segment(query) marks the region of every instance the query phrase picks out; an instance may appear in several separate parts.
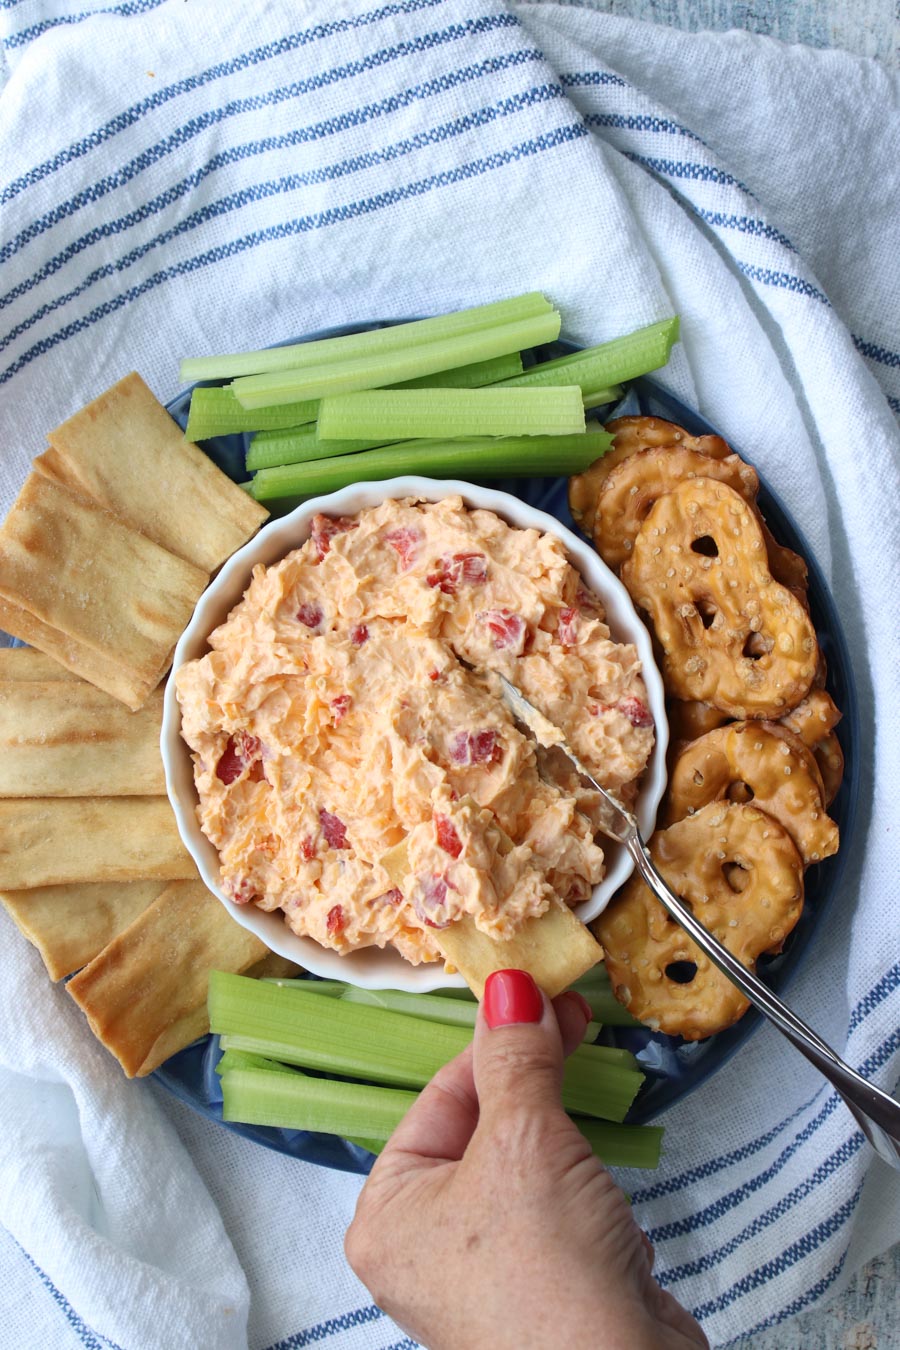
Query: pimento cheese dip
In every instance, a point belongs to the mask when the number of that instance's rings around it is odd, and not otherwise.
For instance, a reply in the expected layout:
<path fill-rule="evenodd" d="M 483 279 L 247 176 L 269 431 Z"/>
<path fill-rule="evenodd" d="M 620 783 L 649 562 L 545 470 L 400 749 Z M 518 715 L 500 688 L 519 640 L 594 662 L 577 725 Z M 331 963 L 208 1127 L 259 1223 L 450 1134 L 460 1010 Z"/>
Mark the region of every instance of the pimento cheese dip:
<path fill-rule="evenodd" d="M 291 929 L 339 952 L 391 944 L 413 964 L 441 958 L 433 933 L 467 914 L 492 938 L 509 938 L 521 923 L 556 903 L 579 904 L 604 875 L 604 853 L 595 841 L 597 794 L 585 789 L 570 767 L 518 730 L 499 693 L 499 671 L 556 725 L 602 784 L 631 801 L 653 745 L 653 726 L 635 648 L 611 641 L 600 601 L 588 592 L 555 536 L 509 526 L 491 511 L 467 509 L 459 496 L 434 503 L 392 499 L 352 517 L 315 516 L 310 539 L 274 566 L 257 566 L 242 600 L 209 639 L 210 652 L 175 674 L 184 737 L 193 753 L 199 822 L 220 855 L 222 889 L 236 902 L 283 910 Z M 402 890 L 394 886 L 379 860 L 405 839 L 409 869 Z"/>

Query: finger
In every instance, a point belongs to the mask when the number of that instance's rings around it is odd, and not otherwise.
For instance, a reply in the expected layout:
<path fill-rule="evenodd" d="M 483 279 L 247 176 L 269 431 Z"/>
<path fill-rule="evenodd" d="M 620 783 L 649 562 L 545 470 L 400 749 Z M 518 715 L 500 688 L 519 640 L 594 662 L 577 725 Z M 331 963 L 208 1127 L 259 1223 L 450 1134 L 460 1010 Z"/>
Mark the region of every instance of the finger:
<path fill-rule="evenodd" d="M 527 972 L 516 970 L 500 970 L 492 973 L 486 982 L 474 1038 L 474 1078 L 482 1119 L 488 1124 L 495 1115 L 504 1115 L 515 1105 L 529 1112 L 559 1108 L 564 1053 L 562 1035 L 554 1008 Z"/>
<path fill-rule="evenodd" d="M 578 991 L 570 990 L 552 999 L 552 1005 L 559 1025 L 562 1038 L 564 1055 L 568 1057 L 583 1041 L 586 1027 L 592 1016 L 591 1007 Z"/>
<path fill-rule="evenodd" d="M 407 1167 L 411 1161 L 460 1160 L 478 1123 L 479 1111 L 473 1076 L 471 1044 L 436 1073 L 395 1129 L 383 1149 L 376 1165 L 384 1171 L 384 1165 L 403 1156 Z"/>

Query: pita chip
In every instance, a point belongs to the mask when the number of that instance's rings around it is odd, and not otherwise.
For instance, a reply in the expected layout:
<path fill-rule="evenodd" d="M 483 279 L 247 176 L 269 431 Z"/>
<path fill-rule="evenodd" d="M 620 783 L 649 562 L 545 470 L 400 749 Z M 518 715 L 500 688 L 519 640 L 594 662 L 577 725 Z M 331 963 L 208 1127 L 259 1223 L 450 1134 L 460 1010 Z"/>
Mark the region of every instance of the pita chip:
<path fill-rule="evenodd" d="M 142 710 L 132 713 L 103 691 L 83 681 L 55 680 L 48 681 L 0 680 L 0 797 L 36 797 L 141 796 L 165 794 L 165 781 L 159 744 L 162 713 L 162 691 L 155 690 Z"/>
<path fill-rule="evenodd" d="M 42 651 L 32 647 L 0 647 L 0 681 L 20 680 L 24 681 L 77 680 L 78 677 L 57 661 L 47 655 Z"/>
<path fill-rule="evenodd" d="M 154 688 L 169 664 L 173 648 L 207 582 L 207 573 L 160 547 L 98 505 L 37 472 L 31 472 L 0 531 L 0 598 L 76 643 L 75 654 L 84 647 L 99 655 L 103 662 L 121 666 L 134 695 L 128 706 L 140 706 L 148 684 Z M 8 630 L 28 641 L 33 639 L 12 627 Z M 68 667 L 82 673 L 71 660 Z"/>
<path fill-rule="evenodd" d="M 229 479 L 196 445 L 186 440 L 180 428 L 137 373 L 132 372 L 49 434 L 50 450 L 35 463 L 45 473 L 92 498 L 153 541 L 206 572 L 211 573 L 255 533 L 269 513 Z"/>
<path fill-rule="evenodd" d="M 196 867 L 181 840 L 168 798 L 160 796 L 130 797 L 0 799 L 0 891 L 87 882 L 117 882 L 154 879 L 167 880 L 196 878 Z"/>
<path fill-rule="evenodd" d="M 163 890 L 168 883 L 162 880 L 140 881 L 120 883 L 81 883 L 0 892 L 0 900 L 22 933 L 37 949 L 52 980 L 59 980 L 88 964 L 121 932 L 131 924 Z"/>
<path fill-rule="evenodd" d="M 264 958 L 267 949 L 260 940 L 232 919 L 221 902 L 197 880 L 171 884 L 129 927 L 104 948 L 92 962 L 70 980 L 66 988 L 85 1013 L 95 1035 L 117 1057 L 129 1078 L 144 1073 L 207 1031 L 206 1006 L 209 973 L 214 968 L 240 974 Z"/>

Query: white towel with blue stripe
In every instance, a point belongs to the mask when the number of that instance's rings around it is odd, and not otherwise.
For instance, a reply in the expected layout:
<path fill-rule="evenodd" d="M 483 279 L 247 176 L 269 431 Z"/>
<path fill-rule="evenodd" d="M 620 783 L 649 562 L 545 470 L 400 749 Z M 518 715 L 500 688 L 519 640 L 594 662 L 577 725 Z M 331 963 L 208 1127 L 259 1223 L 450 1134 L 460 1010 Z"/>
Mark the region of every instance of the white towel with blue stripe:
<path fill-rule="evenodd" d="M 898 80 L 872 62 L 738 34 L 688 35 L 602 15 L 577 4 L 504 4 L 499 0 L 273 0 L 246 6 L 215 0 L 1 0 L 0 507 L 4 516 L 47 430 L 133 367 L 164 400 L 175 393 L 180 356 L 249 347 L 368 317 L 435 313 L 540 287 L 561 306 L 570 338 L 594 343 L 678 311 L 684 336 L 664 380 L 754 460 L 801 526 L 832 588 L 851 648 L 861 710 L 861 801 L 843 882 L 790 994 L 799 1012 L 873 1079 L 893 1090 L 900 1065 L 900 893 L 897 886 L 900 685 L 896 652 L 900 566 L 900 275 Z M 119 1347 L 123 1350 L 274 1350 L 323 1343 L 340 1350 L 410 1346 L 345 1267 L 341 1245 L 360 1179 L 275 1155 L 201 1118 L 152 1083 L 127 1083 L 4 915 L 0 984 L 0 1346 Z M 714 1346 L 773 1325 L 837 1292 L 863 1261 L 900 1238 L 899 1177 L 874 1161 L 842 1104 L 775 1032 L 763 1027 L 720 1071 L 666 1114 L 666 1155 L 658 1173 L 622 1176 L 655 1246 L 661 1281 L 701 1318 Z"/>

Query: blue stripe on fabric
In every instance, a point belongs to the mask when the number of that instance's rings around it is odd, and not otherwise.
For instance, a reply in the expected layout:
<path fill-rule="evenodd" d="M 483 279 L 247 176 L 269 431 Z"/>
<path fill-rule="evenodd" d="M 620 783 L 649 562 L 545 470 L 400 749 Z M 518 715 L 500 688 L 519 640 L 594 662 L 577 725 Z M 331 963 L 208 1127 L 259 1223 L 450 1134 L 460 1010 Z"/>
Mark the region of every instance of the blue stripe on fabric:
<path fill-rule="evenodd" d="M 193 191 L 209 176 L 223 167 L 269 152 L 311 142 L 366 123 L 419 101 L 482 77 L 541 59 L 541 52 L 532 48 L 492 57 L 417 85 L 378 101 L 325 120 L 278 135 L 244 143 L 220 152 L 192 173 L 157 196 L 134 210 L 87 232 L 49 260 L 34 275 L 23 280 L 0 298 L 1 309 L 56 272 L 68 261 L 86 248 L 104 239 L 118 234 L 162 211 Z"/>
<path fill-rule="evenodd" d="M 312 184 L 332 181 L 408 155 L 426 146 L 443 142 L 501 118 L 513 115 L 527 108 L 565 96 L 559 86 L 543 85 L 499 101 L 460 118 L 383 148 L 313 170 L 255 184 L 210 203 L 111 263 L 104 264 L 93 271 L 75 288 L 56 296 L 8 331 L 0 343 L 1 352 L 37 322 L 84 293 L 100 280 L 125 270 L 154 249 L 170 242 L 211 220 L 242 209 L 247 205 Z M 148 207 L 153 204 L 158 212 L 168 206 L 183 193 L 171 189 L 159 198 L 118 221 L 110 222 L 84 237 L 91 243 L 119 232 L 149 214 Z M 0 300 L 1 308 L 13 297 L 12 292 Z M 53 265 L 40 280 L 58 269 Z M 38 280 L 33 277 L 25 288 L 29 289 Z M 81 251 L 73 246 L 65 252 L 76 253 Z"/>
<path fill-rule="evenodd" d="M 766 238 L 778 243 L 793 253 L 797 253 L 797 249 L 786 235 L 760 218 L 705 210 L 694 206 L 695 213 L 707 223 L 716 228 L 732 229 L 743 233 Z"/>
<path fill-rule="evenodd" d="M 188 122 L 123 166 L 33 221 L 0 249 L 0 263 L 7 260 L 33 239 L 87 205 L 92 205 L 170 154 L 183 149 L 184 145 L 210 127 L 240 114 L 291 101 L 300 95 L 347 80 L 392 61 L 404 59 L 445 44 L 515 24 L 516 20 L 511 15 L 501 14 L 450 25 L 445 29 L 400 42 L 389 48 L 383 48 L 360 59 L 294 82 L 263 95 L 256 95 L 231 101 L 222 107 L 206 111 Z"/>
<path fill-rule="evenodd" d="M 352 1311 L 335 1318 L 331 1318 L 307 1329 L 294 1334 L 273 1344 L 267 1350 L 300 1350 L 304 1347 L 321 1341 L 341 1332 L 376 1321 L 385 1316 L 381 1309 L 373 1304 Z"/>
<path fill-rule="evenodd" d="M 887 401 L 889 405 L 896 414 L 900 415 L 900 398 L 888 395 L 886 395 Z"/>
<path fill-rule="evenodd" d="M 123 17 L 136 17 L 159 7 L 167 0 L 129 0 L 125 4 L 67 15 L 61 15 L 46 19 L 3 40 L 1 45 L 8 50 L 25 45 L 39 36 L 44 32 L 60 25 L 74 25 L 98 15 L 113 15 Z"/>
<path fill-rule="evenodd" d="M 590 134 L 580 120 L 482 158 L 381 193 L 375 196 L 268 227 L 159 271 L 32 346 L 0 374 L 0 384 L 5 383 L 33 360 L 164 283 L 274 240 L 279 240 L 357 218 L 444 187 L 474 178 L 511 163 L 574 141 Z"/>
<path fill-rule="evenodd" d="M 833 1113 L 842 1100 L 832 1089 L 822 1109 L 764 1171 L 749 1179 L 697 1213 L 648 1231 L 651 1241 L 657 1242 L 680 1236 L 709 1226 L 772 1180 L 800 1148 L 811 1139 Z M 858 1068 L 863 1076 L 870 1075 L 883 1066 L 900 1047 L 900 1028 L 897 1028 Z"/>
<path fill-rule="evenodd" d="M 900 354 L 865 340 L 855 335 L 851 335 L 855 346 L 859 352 L 869 359 L 893 368 L 900 368 Z"/>
<path fill-rule="evenodd" d="M 690 139 L 703 145 L 707 144 L 697 134 L 673 120 L 650 115 L 629 115 L 605 113 L 584 114 L 587 125 L 638 131 L 642 132 L 665 133 Z M 560 77 L 560 82 L 565 87 L 565 77 Z"/>
<path fill-rule="evenodd" d="M 626 152 L 629 159 L 661 176 L 707 182 L 735 187 L 748 196 L 753 196 L 749 189 L 732 175 L 711 165 L 702 164 L 692 161 L 675 160 L 644 156 L 633 152 Z"/>
<path fill-rule="evenodd" d="M 395 16 L 409 14 L 443 5 L 446 0 L 397 0 L 353 17 L 319 24 L 275 40 L 164 87 L 123 111 L 88 135 L 8 184 L 0 193 L 0 202 L 9 201 L 25 189 L 83 155 L 140 120 L 143 116 L 182 94 L 202 88 L 209 83 L 255 66 L 321 40 Z"/>
<path fill-rule="evenodd" d="M 654 1200 L 710 1175 L 723 1168 L 739 1161 L 769 1143 L 798 1117 L 812 1106 L 825 1089 L 824 1082 L 811 1099 L 799 1107 L 771 1130 L 737 1150 L 714 1158 L 696 1167 L 642 1190 L 632 1192 L 632 1203 L 640 1203 Z M 883 976 L 872 990 L 857 1003 L 851 1013 L 848 1030 L 848 1035 L 891 994 L 900 986 L 900 961 Z"/>
<path fill-rule="evenodd" d="M 740 1232 L 719 1248 L 704 1253 L 701 1257 L 660 1273 L 657 1279 L 666 1288 L 711 1269 L 735 1252 L 738 1248 L 782 1218 L 797 1204 L 803 1201 L 823 1182 L 858 1153 L 864 1142 L 863 1134 L 857 1131 L 797 1186 L 772 1206 L 760 1214 Z"/>
<path fill-rule="evenodd" d="M 707 1178 L 719 1171 L 745 1160 L 772 1142 L 800 1116 L 810 1109 L 825 1091 L 827 1085 L 823 1082 L 814 1095 L 767 1132 L 739 1148 L 644 1189 L 632 1191 L 632 1204 L 645 1203 L 685 1188 L 698 1180 Z"/>
<path fill-rule="evenodd" d="M 77 1313 L 69 1301 L 48 1276 L 14 1237 L 10 1234 L 15 1245 L 32 1268 L 59 1308 L 73 1331 L 89 1350 L 123 1350 L 118 1344 L 92 1329 Z"/>
<path fill-rule="evenodd" d="M 559 76 L 560 82 L 565 88 L 586 87 L 609 85 L 613 85 L 626 88 L 627 83 L 623 78 L 610 72 L 591 71 L 571 72 Z"/>
<path fill-rule="evenodd" d="M 764 1263 L 755 1270 L 749 1273 L 716 1298 L 691 1309 L 695 1318 L 701 1320 L 723 1310 L 737 1300 L 785 1272 L 819 1248 L 823 1243 L 836 1234 L 852 1215 L 859 1201 L 862 1190 L 862 1184 L 835 1212 L 781 1252 L 778 1257 Z"/>
<path fill-rule="evenodd" d="M 811 283 L 790 273 L 760 267 L 736 260 L 736 264 L 741 272 L 750 279 L 766 285 L 782 288 L 815 300 L 831 309 L 831 304 L 826 295 Z"/>
<path fill-rule="evenodd" d="M 888 996 L 900 988 L 900 960 L 889 969 L 870 993 L 858 1002 L 851 1015 L 849 1022 L 848 1033 L 852 1033 L 869 1014 Z"/>
<path fill-rule="evenodd" d="M 771 1315 L 731 1340 L 721 1350 L 727 1350 L 740 1342 L 746 1344 L 746 1340 L 765 1329 L 779 1324 L 786 1320 L 795 1316 L 805 1308 L 816 1302 L 834 1283 L 840 1274 L 846 1261 L 847 1250 L 845 1250 L 837 1264 L 813 1286 L 793 1300 L 778 1312 Z"/>

